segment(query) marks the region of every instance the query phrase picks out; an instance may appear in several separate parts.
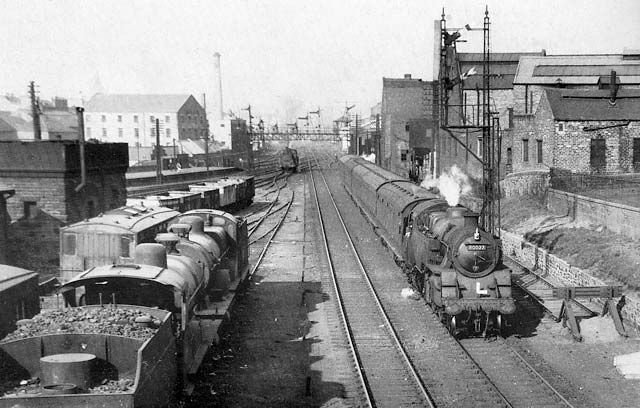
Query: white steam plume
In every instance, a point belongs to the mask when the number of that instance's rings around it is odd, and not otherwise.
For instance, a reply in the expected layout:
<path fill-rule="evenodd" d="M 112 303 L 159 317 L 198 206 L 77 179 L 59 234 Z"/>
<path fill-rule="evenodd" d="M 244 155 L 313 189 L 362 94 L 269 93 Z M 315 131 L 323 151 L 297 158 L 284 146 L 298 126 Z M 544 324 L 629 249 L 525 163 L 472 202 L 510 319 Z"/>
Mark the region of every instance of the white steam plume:
<path fill-rule="evenodd" d="M 361 156 L 360 157 L 364 159 L 373 163 L 375 163 L 376 156 L 375 153 L 372 153 L 368 155 L 365 154 Z"/>
<path fill-rule="evenodd" d="M 449 170 L 444 172 L 438 179 L 425 179 L 421 184 L 422 187 L 427 188 L 437 187 L 442 195 L 450 206 L 454 206 L 458 205 L 462 194 L 465 194 L 471 191 L 471 186 L 468 178 L 458 167 L 454 165 Z"/>

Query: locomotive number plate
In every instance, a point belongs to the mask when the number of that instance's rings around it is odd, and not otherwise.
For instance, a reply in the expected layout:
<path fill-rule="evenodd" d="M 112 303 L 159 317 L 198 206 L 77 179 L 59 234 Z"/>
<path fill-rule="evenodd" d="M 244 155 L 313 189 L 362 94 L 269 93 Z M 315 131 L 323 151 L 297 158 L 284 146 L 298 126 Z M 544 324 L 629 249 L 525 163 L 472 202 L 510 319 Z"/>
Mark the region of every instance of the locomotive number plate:
<path fill-rule="evenodd" d="M 467 246 L 467 250 L 472 251 L 484 251 L 487 249 L 487 245 L 483 244 L 468 244 Z"/>

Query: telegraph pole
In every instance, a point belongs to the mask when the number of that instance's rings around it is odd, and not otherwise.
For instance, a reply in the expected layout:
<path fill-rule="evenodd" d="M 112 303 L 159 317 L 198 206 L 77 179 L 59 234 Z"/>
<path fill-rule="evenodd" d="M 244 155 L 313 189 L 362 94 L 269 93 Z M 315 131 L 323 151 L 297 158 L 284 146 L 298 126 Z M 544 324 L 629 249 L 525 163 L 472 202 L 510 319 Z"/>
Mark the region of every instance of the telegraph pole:
<path fill-rule="evenodd" d="M 156 129 L 156 180 L 157 184 L 162 184 L 162 163 L 161 157 L 160 134 L 160 130 L 159 128 L 160 124 L 159 119 L 156 118 L 155 125 Z"/>
<path fill-rule="evenodd" d="M 36 140 L 41 140 L 42 136 L 40 118 L 40 109 L 38 100 L 36 96 L 35 86 L 35 82 L 31 80 L 29 87 L 29 91 L 31 103 L 31 107 L 33 120 L 34 138 Z"/>

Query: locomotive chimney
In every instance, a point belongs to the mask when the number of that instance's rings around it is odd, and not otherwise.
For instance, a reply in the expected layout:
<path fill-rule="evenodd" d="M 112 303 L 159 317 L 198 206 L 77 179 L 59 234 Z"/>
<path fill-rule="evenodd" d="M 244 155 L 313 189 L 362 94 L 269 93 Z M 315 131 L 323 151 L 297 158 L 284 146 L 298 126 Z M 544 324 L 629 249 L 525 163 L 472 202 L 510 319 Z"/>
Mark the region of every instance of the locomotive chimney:
<path fill-rule="evenodd" d="M 172 225 L 168 228 L 169 231 L 174 233 L 178 235 L 178 237 L 188 239 L 189 237 L 189 232 L 191 229 L 191 225 L 181 223 L 177 223 Z"/>
<path fill-rule="evenodd" d="M 180 238 L 174 233 L 160 233 L 155 237 L 156 242 L 164 246 L 167 255 L 173 254 L 177 254 L 178 252 L 176 248 L 177 243 L 178 243 Z"/>
<path fill-rule="evenodd" d="M 135 250 L 135 254 L 134 261 L 137 264 L 150 265 L 165 268 L 167 267 L 167 260 L 165 248 L 163 245 L 155 243 L 142 243 L 137 246 Z"/>
<path fill-rule="evenodd" d="M 179 219 L 179 223 L 182 224 L 186 224 L 191 226 L 191 232 L 194 233 L 204 233 L 204 221 L 201 217 L 197 216 L 184 216 Z"/>

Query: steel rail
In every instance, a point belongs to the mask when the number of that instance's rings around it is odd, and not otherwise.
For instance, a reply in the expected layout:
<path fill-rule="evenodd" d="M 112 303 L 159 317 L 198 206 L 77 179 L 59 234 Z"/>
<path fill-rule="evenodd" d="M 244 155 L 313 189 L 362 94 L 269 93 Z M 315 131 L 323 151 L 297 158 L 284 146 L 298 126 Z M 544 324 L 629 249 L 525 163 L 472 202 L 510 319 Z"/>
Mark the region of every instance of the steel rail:
<path fill-rule="evenodd" d="M 531 372 L 545 384 L 548 388 L 570 408 L 577 408 L 559 393 L 561 392 L 558 391 L 530 364 L 526 360 L 519 352 L 512 347 L 505 343 L 506 346 L 524 363 Z"/>
<path fill-rule="evenodd" d="M 276 226 L 273 230 L 272 234 L 267 243 L 266 243 L 257 260 L 256 263 L 248 275 L 248 279 L 251 279 L 259 267 L 273 239 L 273 238 L 280 228 L 284 221 L 294 200 L 295 192 L 292 191 L 292 195 L 291 200 L 288 205 L 286 210 Z"/>
<path fill-rule="evenodd" d="M 355 257 L 369 289 L 384 321 L 386 326 L 394 341 L 399 351 L 415 382 L 423 396 L 428 403 L 430 408 L 436 408 L 433 399 L 426 389 L 422 381 L 400 341 L 398 335 L 390 321 L 388 316 L 370 279 L 352 240 L 340 211 L 337 206 L 334 197 L 329 188 L 324 174 L 320 171 L 324 183 L 336 213 L 350 245 L 351 250 Z M 320 166 L 316 158 L 316 165 Z"/>
<path fill-rule="evenodd" d="M 324 247 L 325 256 L 327 257 L 330 274 L 336 296 L 340 314 L 340 318 L 345 329 L 350 351 L 357 369 L 358 376 L 363 389 L 368 407 L 375 407 L 371 398 L 371 392 L 365 378 L 364 369 L 360 360 L 354 344 L 354 339 L 346 316 L 346 312 L 343 300 L 342 295 L 339 289 L 334 268 L 331 259 L 326 231 L 322 216 L 322 211 L 319 203 L 317 190 L 310 159 L 309 164 L 311 181 L 313 188 L 315 201 Z"/>

